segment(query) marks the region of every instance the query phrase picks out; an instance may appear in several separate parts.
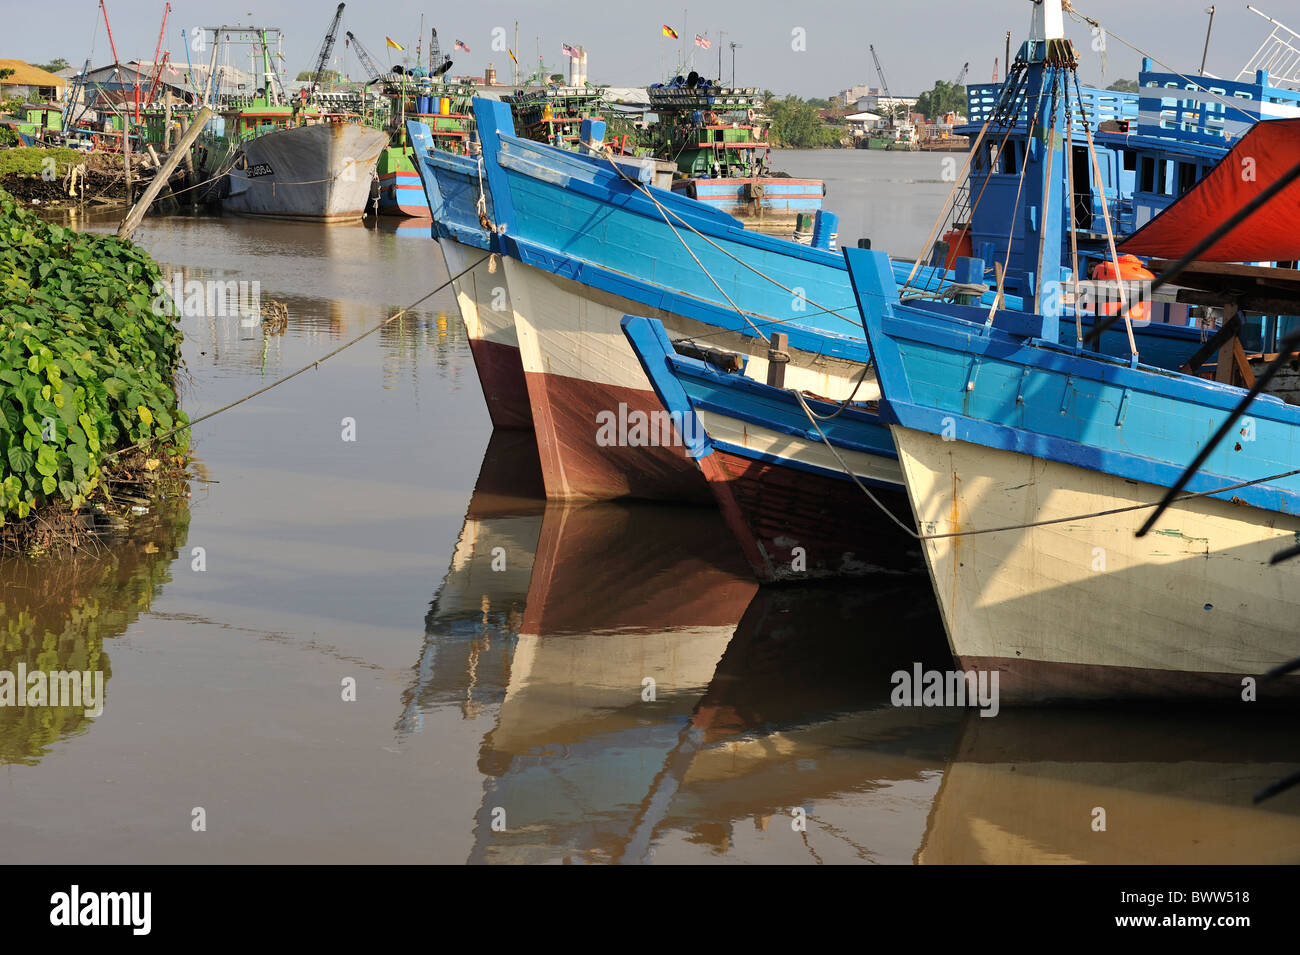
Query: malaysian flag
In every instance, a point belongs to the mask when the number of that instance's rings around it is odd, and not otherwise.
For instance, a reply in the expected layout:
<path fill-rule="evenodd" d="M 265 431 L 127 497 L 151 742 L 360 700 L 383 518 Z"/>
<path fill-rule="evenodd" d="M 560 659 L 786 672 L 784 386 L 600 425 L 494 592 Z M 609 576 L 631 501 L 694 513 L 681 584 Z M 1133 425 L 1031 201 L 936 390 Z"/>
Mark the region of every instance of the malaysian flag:
<path fill-rule="evenodd" d="M 700 47 L 707 50 L 711 48 L 711 40 L 701 34 L 697 34 L 695 38 L 695 44 Z"/>
<path fill-rule="evenodd" d="M 562 44 L 562 54 L 571 57 L 579 57 L 580 55 L 577 49 L 568 44 Z"/>
<path fill-rule="evenodd" d="M 470 48 L 467 44 L 460 40 L 456 40 L 454 44 L 454 50 L 462 50 L 466 52 L 471 52 Z"/>

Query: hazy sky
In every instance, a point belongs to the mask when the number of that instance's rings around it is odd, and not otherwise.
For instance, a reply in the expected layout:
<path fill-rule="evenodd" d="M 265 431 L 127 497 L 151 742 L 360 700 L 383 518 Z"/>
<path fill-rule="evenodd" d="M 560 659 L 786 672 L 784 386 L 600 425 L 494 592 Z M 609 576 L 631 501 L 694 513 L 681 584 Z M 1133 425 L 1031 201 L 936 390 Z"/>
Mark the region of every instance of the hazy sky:
<path fill-rule="evenodd" d="M 472 3 L 434 3 L 417 0 L 353 1 L 345 9 L 342 30 L 352 30 L 378 59 L 403 56 L 385 47 L 386 34 L 413 52 L 423 12 L 426 28 L 436 26 L 445 52 L 457 38 L 470 45 L 471 53 L 457 52 L 452 74 L 480 74 L 489 61 L 508 79 L 511 65 L 506 53 L 492 50 L 493 28 L 500 28 L 512 48 L 517 20 L 520 64 L 528 70 L 536 63 L 538 39 L 547 64 L 560 72 L 562 42 L 587 47 L 591 81 L 643 86 L 659 77 L 661 58 L 671 68 L 683 44 L 660 37 L 663 23 L 673 27 L 696 54 L 696 67 L 708 75 L 717 74 L 718 30 L 727 31 L 722 44 L 736 43 L 736 83 L 818 98 L 855 84 L 878 85 L 867 44 L 875 44 L 893 93 L 913 96 L 939 79 L 954 80 L 966 60 L 971 64 L 967 82 L 990 80 L 994 57 L 1003 57 L 1005 31 L 1011 30 L 1013 52 L 1028 30 L 1031 0 L 801 0 L 720 0 L 688 6 L 628 4 L 615 0 L 478 0 Z M 97 3 L 90 0 L 0 0 L 0 56 L 42 62 L 61 56 L 77 67 L 93 52 L 93 66 L 112 60 Z M 312 64 L 337 0 L 214 0 L 204 3 L 176 0 L 169 18 L 163 46 L 182 64 L 181 28 L 218 22 L 277 26 L 284 31 L 289 79 Z M 1200 0 L 1075 0 L 1076 7 L 1131 43 L 1184 72 L 1199 68 L 1208 17 Z M 1272 27 L 1239 2 L 1219 3 L 1206 71 L 1233 78 Z M 137 0 L 106 0 L 120 59 L 152 59 L 164 4 Z M 1113 37 L 1107 43 L 1105 82 L 1088 28 L 1067 18 L 1067 31 L 1081 53 L 1081 78 L 1090 86 L 1136 76 L 1140 57 Z M 1300 31 L 1294 0 L 1258 0 L 1255 5 Z M 336 53 L 354 77 L 363 74 L 352 53 L 344 49 L 341 30 Z M 695 47 L 692 41 L 702 31 L 714 42 L 710 52 Z M 724 79 L 731 80 L 731 50 L 724 51 Z M 806 49 L 796 50 L 796 30 L 802 30 Z"/>

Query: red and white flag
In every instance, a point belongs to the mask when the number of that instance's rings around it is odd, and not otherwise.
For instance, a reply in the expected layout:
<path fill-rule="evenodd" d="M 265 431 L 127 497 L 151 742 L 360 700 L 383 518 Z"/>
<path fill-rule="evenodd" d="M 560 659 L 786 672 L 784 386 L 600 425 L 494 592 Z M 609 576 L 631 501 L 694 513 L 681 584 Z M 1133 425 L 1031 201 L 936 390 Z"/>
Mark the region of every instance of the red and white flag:
<path fill-rule="evenodd" d="M 456 40 L 454 44 L 454 50 L 462 50 L 466 52 L 471 52 L 470 48 L 467 44 L 460 40 Z"/>
<path fill-rule="evenodd" d="M 704 49 L 711 49 L 711 40 L 701 34 L 697 34 L 695 40 L 696 45 Z"/>

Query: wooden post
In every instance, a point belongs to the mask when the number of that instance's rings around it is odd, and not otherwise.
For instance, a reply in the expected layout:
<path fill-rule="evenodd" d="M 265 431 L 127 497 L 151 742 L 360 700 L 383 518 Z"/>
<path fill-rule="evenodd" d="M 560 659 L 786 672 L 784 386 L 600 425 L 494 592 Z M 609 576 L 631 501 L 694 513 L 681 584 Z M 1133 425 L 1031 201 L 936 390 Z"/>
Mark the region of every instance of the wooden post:
<path fill-rule="evenodd" d="M 177 145 L 157 172 L 153 180 L 140 199 L 123 220 L 117 232 L 119 238 L 128 238 L 143 218 L 154 198 L 168 180 L 184 154 L 190 150 L 195 140 L 213 114 L 210 108 L 204 107 L 194 117 L 189 127 L 183 135 Z"/>
<path fill-rule="evenodd" d="M 122 117 L 122 146 L 126 191 L 126 198 L 128 203 L 132 202 L 133 183 L 131 167 L 130 122 L 130 110 L 125 110 L 120 113 Z"/>
<path fill-rule="evenodd" d="M 774 332 L 771 336 L 768 353 L 768 363 L 767 384 L 774 387 L 785 388 L 785 368 L 789 361 L 788 346 L 788 334 L 781 332 Z"/>
<path fill-rule="evenodd" d="M 1223 344 L 1219 349 L 1215 371 L 1215 382 L 1232 383 L 1235 360 L 1235 344 L 1239 340 L 1234 334 L 1233 337 Z M 1222 308 L 1223 324 L 1227 325 L 1237 313 L 1237 305 L 1229 304 Z"/>
<path fill-rule="evenodd" d="M 164 136 L 163 145 L 165 154 L 171 152 L 172 131 L 172 105 L 169 97 L 165 105 L 165 113 Z"/>

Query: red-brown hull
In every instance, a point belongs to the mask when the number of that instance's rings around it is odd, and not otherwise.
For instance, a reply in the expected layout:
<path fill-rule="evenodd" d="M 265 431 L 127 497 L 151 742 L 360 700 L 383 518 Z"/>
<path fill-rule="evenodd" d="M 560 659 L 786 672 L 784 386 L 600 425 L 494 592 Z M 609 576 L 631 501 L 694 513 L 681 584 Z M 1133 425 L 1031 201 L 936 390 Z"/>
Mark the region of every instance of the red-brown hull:
<path fill-rule="evenodd" d="M 1034 704 L 1057 701 L 1099 700 L 1103 701 L 1128 700 L 1220 701 L 1226 705 L 1237 705 L 1242 700 L 1243 674 L 1223 673 L 1073 663 L 996 657 L 969 656 L 956 658 L 961 670 L 998 671 L 999 701 L 1005 705 Z M 1300 678 L 1293 675 L 1258 684 L 1257 703 L 1295 703 L 1300 697 Z"/>
<path fill-rule="evenodd" d="M 757 578 L 764 582 L 839 577 L 860 577 L 885 572 L 917 573 L 925 569 L 922 556 L 916 544 L 852 483 L 785 466 L 765 463 L 717 449 L 699 461 L 727 523 L 738 540 Z M 909 501 L 902 490 L 873 489 L 874 495 L 905 523 L 911 522 Z"/>
<path fill-rule="evenodd" d="M 619 413 L 620 404 L 625 404 L 628 412 L 663 413 L 665 409 L 653 392 L 553 375 L 527 372 L 525 379 L 537 437 L 538 449 L 549 497 L 579 500 L 629 498 L 710 504 L 712 498 L 697 465 L 686 455 L 684 447 L 603 446 L 597 442 L 598 416 L 601 412 Z"/>
<path fill-rule="evenodd" d="M 497 428 L 526 430 L 534 427 L 519 348 L 501 343 L 471 339 L 470 348 L 493 426 Z"/>

